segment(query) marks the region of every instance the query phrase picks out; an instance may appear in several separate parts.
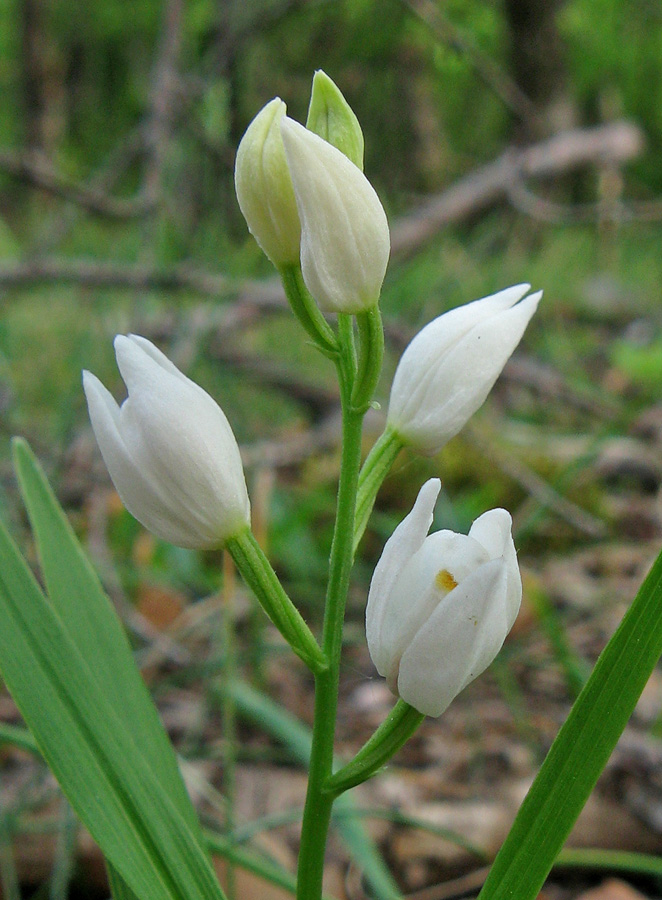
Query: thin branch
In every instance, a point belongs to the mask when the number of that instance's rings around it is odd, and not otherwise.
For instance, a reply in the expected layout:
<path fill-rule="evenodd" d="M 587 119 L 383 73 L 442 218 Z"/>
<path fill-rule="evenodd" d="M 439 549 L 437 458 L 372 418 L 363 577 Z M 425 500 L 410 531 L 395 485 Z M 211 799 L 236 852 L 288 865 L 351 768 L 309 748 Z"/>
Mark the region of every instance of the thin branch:
<path fill-rule="evenodd" d="M 162 29 L 152 76 L 151 105 L 151 114 L 147 124 L 147 145 L 151 152 L 145 172 L 145 189 L 148 196 L 154 199 L 157 205 L 163 200 L 163 180 L 178 94 L 178 64 L 182 40 L 183 12 L 183 0 L 168 0 L 164 9 Z"/>
<path fill-rule="evenodd" d="M 642 151 L 644 143 L 641 131 L 632 123 L 622 121 L 591 128 L 569 130 L 522 150 L 511 148 L 495 161 L 460 180 L 450 188 L 430 199 L 413 212 L 399 220 L 392 229 L 392 253 L 401 256 L 409 256 L 447 224 L 464 220 L 509 197 L 513 185 L 527 178 L 546 178 L 577 169 L 590 163 L 608 162 L 612 164 L 622 164 L 636 158 Z"/>
<path fill-rule="evenodd" d="M 0 149 L 0 169 L 10 176 L 52 195 L 74 204 L 90 212 L 111 218 L 125 219 L 141 217 L 149 213 L 153 207 L 153 203 L 144 191 L 131 198 L 112 197 L 97 188 L 89 186 L 71 179 L 58 172 L 42 157 L 38 154 L 28 152 L 21 154 Z"/>
<path fill-rule="evenodd" d="M 167 268 L 107 261 L 99 261 L 53 257 L 45 257 L 9 263 L 6 267 L 0 267 L 0 288 L 28 287 L 44 283 L 67 283 L 90 288 L 112 288 L 130 290 L 141 290 L 186 291 L 215 297 L 233 295 L 241 302 L 249 302 L 256 306 L 267 309 L 284 307 L 285 301 L 278 282 L 272 281 L 234 280 L 223 275 L 187 266 Z"/>
<path fill-rule="evenodd" d="M 552 511 L 578 531 L 592 538 L 604 537 L 608 531 L 604 522 L 561 494 L 523 461 L 502 449 L 483 435 L 474 424 L 470 424 L 465 431 L 471 443 L 479 449 L 488 460 L 519 486 L 542 507 Z"/>
<path fill-rule="evenodd" d="M 520 151 L 509 150 L 498 159 L 463 179 L 396 222 L 392 229 L 392 255 L 399 258 L 411 255 L 446 225 L 463 220 L 508 197 L 514 184 L 526 177 L 547 178 L 595 162 L 624 163 L 636 157 L 643 149 L 643 139 L 638 127 L 626 122 L 617 122 L 595 128 L 569 131 Z M 184 290 L 217 297 L 234 293 L 243 301 L 269 309 L 285 303 L 278 279 L 251 281 L 235 281 L 220 274 L 186 266 L 165 269 L 154 266 L 46 257 L 10 263 L 0 269 L 0 287 L 26 287 L 41 283 L 65 282 L 90 287 L 114 287 L 120 289 L 157 289 L 167 291 Z M 651 214 L 660 204 L 637 204 L 632 207 Z"/>
<path fill-rule="evenodd" d="M 508 200 L 517 211 L 546 224 L 571 224 L 585 222 L 609 221 L 621 223 L 628 222 L 652 222 L 662 220 L 662 201 L 633 201 L 625 202 L 618 198 L 582 204 L 564 204 L 539 196 L 519 179 L 515 179 L 508 189 Z"/>

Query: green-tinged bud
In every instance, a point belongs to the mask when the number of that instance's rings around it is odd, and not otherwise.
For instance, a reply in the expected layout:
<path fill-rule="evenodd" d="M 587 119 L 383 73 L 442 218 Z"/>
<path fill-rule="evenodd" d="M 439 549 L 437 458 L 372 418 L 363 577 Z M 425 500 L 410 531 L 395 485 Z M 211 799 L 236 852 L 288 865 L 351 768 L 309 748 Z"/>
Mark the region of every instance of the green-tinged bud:
<path fill-rule="evenodd" d="M 292 182 L 287 163 L 279 124 L 286 113 L 286 104 L 279 98 L 275 98 L 266 105 L 251 122 L 237 150 L 235 169 L 235 185 L 238 202 L 249 229 L 268 258 L 278 267 L 299 264 L 301 227 Z"/>
<path fill-rule="evenodd" d="M 318 70 L 314 75 L 306 128 L 315 133 L 344 153 L 356 166 L 363 170 L 364 142 L 362 131 L 358 119 L 337 86 L 322 70 Z"/>
<path fill-rule="evenodd" d="M 281 121 L 281 129 L 302 225 L 301 242 L 301 270 L 306 287 L 322 311 L 355 314 L 369 310 L 377 304 L 390 253 L 390 239 L 386 215 L 376 193 L 360 169 L 336 148 L 320 137 L 285 116 Z"/>

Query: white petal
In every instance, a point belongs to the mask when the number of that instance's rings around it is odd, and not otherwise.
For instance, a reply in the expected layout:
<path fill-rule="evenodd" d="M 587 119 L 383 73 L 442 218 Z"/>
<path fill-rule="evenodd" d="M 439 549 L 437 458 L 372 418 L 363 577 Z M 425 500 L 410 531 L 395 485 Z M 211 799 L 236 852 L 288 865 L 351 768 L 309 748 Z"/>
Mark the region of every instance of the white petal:
<path fill-rule="evenodd" d="M 118 368 L 120 359 L 126 354 L 131 353 L 131 345 L 138 348 L 149 356 L 164 369 L 171 374 L 187 382 L 190 381 L 174 364 L 166 355 L 149 340 L 141 336 L 131 333 L 125 336 L 123 335 L 117 335 L 114 341 L 114 345 L 118 362 Z M 129 346 L 124 349 L 120 349 L 124 344 L 124 342 L 129 342 Z M 123 374 L 124 381 L 128 384 Z"/>
<path fill-rule="evenodd" d="M 205 391 L 185 376 L 155 347 L 143 338 L 118 336 L 115 342 L 118 364 L 130 394 L 119 410 L 109 394 L 93 376 L 88 376 L 86 387 L 93 425 L 111 476 L 125 505 L 134 516 L 158 536 L 180 546 L 201 548 L 216 546 L 249 522 L 249 503 L 238 447 L 224 413 Z"/>
<path fill-rule="evenodd" d="M 512 518 L 507 510 L 500 508 L 495 508 L 484 513 L 474 521 L 469 531 L 469 535 L 479 542 L 487 551 L 491 559 L 497 559 L 503 555 L 507 546 L 509 539 L 511 540 Z"/>
<path fill-rule="evenodd" d="M 439 316 L 423 328 L 412 340 L 404 352 L 396 371 L 393 382 L 389 417 L 396 423 L 410 417 L 410 410 L 420 404 L 420 397 L 425 393 L 427 386 L 434 378 L 436 370 L 444 356 L 478 323 L 512 306 L 520 300 L 531 287 L 527 284 L 520 284 L 506 289 L 489 296 L 452 309 Z M 440 395 L 436 401 L 441 404 L 447 399 Z"/>
<path fill-rule="evenodd" d="M 395 687 L 398 667 L 403 653 L 421 627 L 423 627 L 447 594 L 480 566 L 489 560 L 486 550 L 473 538 L 446 529 L 429 535 L 421 547 L 404 566 L 390 592 L 388 604 L 388 615 L 384 616 L 380 635 L 381 655 L 389 659 L 389 669 L 386 675 L 391 687 Z"/>
<path fill-rule="evenodd" d="M 188 539 L 189 531 L 181 519 L 178 523 L 176 511 L 169 507 L 152 484 L 145 477 L 145 473 L 137 468 L 126 447 L 119 426 L 120 410 L 110 393 L 93 373 L 84 371 L 83 382 L 91 422 L 102 456 L 115 487 L 126 508 L 146 527 L 163 539 L 182 546 L 188 546 L 181 541 Z"/>
<path fill-rule="evenodd" d="M 521 339 L 542 295 L 539 291 L 512 307 L 478 322 L 434 364 L 426 371 L 419 367 L 417 387 L 413 373 L 409 376 L 412 382 L 409 394 L 404 383 L 394 384 L 391 394 L 393 401 L 389 408 L 389 421 L 405 440 L 421 452 L 434 453 L 457 433 L 483 403 L 507 361 Z"/>
<path fill-rule="evenodd" d="M 505 607 L 506 583 L 506 569 L 502 559 L 483 564 L 446 596 L 403 653 L 400 665 L 398 688 L 401 698 L 425 715 L 440 716 L 458 693 L 490 664 L 503 644 L 508 632 Z"/>
<path fill-rule="evenodd" d="M 298 264 L 300 251 L 300 223 L 291 179 L 286 159 L 279 123 L 286 113 L 286 104 L 279 98 L 274 98 L 258 113 L 249 126 L 238 147 L 235 166 L 235 183 L 238 202 L 250 230 L 261 248 L 276 266 Z"/>
<path fill-rule="evenodd" d="M 507 572 L 507 591 L 508 629 L 512 628 L 520 608 L 522 596 L 522 581 L 515 548 L 512 536 L 512 517 L 505 509 L 494 509 L 485 513 L 475 520 L 469 532 L 470 536 L 474 538 L 485 547 L 492 559 L 502 557 L 505 561 Z"/>
<path fill-rule="evenodd" d="M 192 381 L 167 373 L 151 356 L 143 355 L 142 360 L 135 360 L 136 371 L 130 373 L 135 382 L 121 410 L 122 432 L 132 457 L 140 469 L 149 473 L 153 481 L 166 485 L 173 507 L 195 524 L 205 544 L 212 546 L 243 521 L 248 522 L 249 506 L 242 466 L 234 435 L 222 410 L 206 392 Z M 222 522 L 219 518 L 220 509 L 227 511 Z M 129 355 L 124 356 L 124 373 Z M 219 535 L 219 523 L 225 533 Z"/>
<path fill-rule="evenodd" d="M 374 572 L 370 587 L 366 611 L 366 633 L 368 645 L 372 660 L 380 674 L 386 675 L 391 661 L 389 651 L 383 647 L 381 638 L 385 617 L 392 615 L 389 606 L 391 592 L 400 573 L 410 559 L 422 546 L 432 522 L 434 508 L 441 486 L 440 479 L 432 478 L 422 486 L 412 510 L 397 527 L 387 542 Z"/>
<path fill-rule="evenodd" d="M 301 222 L 301 258 L 302 274 L 307 287 L 322 310 L 333 312 L 359 312 L 375 305 L 379 296 L 390 252 L 390 238 L 386 215 L 376 193 L 363 173 L 341 151 L 288 117 L 281 120 L 281 130 Z"/>

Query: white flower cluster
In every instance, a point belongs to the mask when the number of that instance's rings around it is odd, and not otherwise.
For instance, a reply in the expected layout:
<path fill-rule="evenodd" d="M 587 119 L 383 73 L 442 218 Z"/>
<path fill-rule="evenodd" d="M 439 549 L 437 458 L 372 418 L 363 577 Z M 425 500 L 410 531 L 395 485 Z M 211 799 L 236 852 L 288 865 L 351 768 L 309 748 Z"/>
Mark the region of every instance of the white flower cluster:
<path fill-rule="evenodd" d="M 467 536 L 444 531 L 427 536 L 440 484 L 435 478 L 423 486 L 414 507 L 387 542 L 372 579 L 366 613 L 368 646 L 376 667 L 399 696 L 422 713 L 440 716 L 454 697 L 493 660 L 515 620 L 521 599 L 521 583 L 508 512 L 496 508 L 477 518 Z M 318 72 L 320 91 L 313 119 L 334 131 L 321 136 L 287 117 L 285 104 L 277 98 L 269 102 L 250 125 L 237 152 L 235 177 L 239 205 L 257 242 L 279 270 L 298 266 L 309 293 L 323 312 L 361 314 L 377 304 L 389 254 L 389 231 L 384 209 L 362 170 L 363 139 L 353 114 L 333 83 Z M 122 500 L 135 517 L 160 538 L 187 548 L 218 548 L 250 526 L 250 508 L 238 447 L 225 415 L 212 398 L 189 379 L 146 339 L 131 335 L 115 338 L 117 362 L 129 394 L 121 408 L 97 378 L 86 371 L 84 382 L 91 420 L 106 465 Z M 443 314 L 423 329 L 406 348 L 394 377 L 386 425 L 401 443 L 422 454 L 434 454 L 464 426 L 486 397 L 521 338 L 542 294 L 526 294 L 530 286 L 521 284 Z M 335 104 L 329 117 L 319 103 Z"/>

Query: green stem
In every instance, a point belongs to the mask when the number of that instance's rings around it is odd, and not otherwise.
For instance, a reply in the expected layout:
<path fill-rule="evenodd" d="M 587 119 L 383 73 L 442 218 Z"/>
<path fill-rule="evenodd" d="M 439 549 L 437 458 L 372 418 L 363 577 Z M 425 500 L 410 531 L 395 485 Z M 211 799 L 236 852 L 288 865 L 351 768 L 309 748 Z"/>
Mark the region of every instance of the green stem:
<path fill-rule="evenodd" d="M 357 361 L 356 352 L 354 330 L 354 319 L 351 314 L 343 313 L 338 313 L 337 318 L 339 345 L 341 346 L 342 358 L 338 362 L 337 366 L 341 383 L 341 390 L 343 387 L 343 383 L 353 383 L 355 377 Z"/>
<path fill-rule="evenodd" d="M 330 568 L 323 629 L 323 649 L 329 664 L 328 669 L 316 675 L 313 737 L 308 786 L 302 825 L 302 835 L 299 855 L 297 900 L 319 900 L 321 895 L 325 848 L 334 797 L 323 789 L 332 772 L 343 623 L 353 557 L 354 518 L 361 449 L 362 414 L 352 409 L 351 400 L 354 366 L 350 347 L 344 341 L 339 366 L 343 421 L 342 451 L 335 526 L 330 559 Z"/>
<path fill-rule="evenodd" d="M 245 528 L 226 542 L 226 547 L 245 581 L 253 591 L 266 613 L 296 653 L 313 672 L 321 672 L 327 669 L 327 658 L 299 612 L 285 592 L 277 576 L 249 528 Z"/>
<path fill-rule="evenodd" d="M 283 266 L 279 271 L 287 299 L 295 316 L 323 354 L 333 358 L 337 357 L 339 350 L 338 340 L 331 327 L 322 314 L 307 289 L 303 280 L 300 266 L 296 265 Z"/>
<path fill-rule="evenodd" d="M 362 537 L 370 517 L 378 491 L 404 444 L 396 432 L 388 426 L 372 448 L 361 470 L 359 477 L 354 532 L 354 552 Z"/>
<path fill-rule="evenodd" d="M 387 763 L 415 732 L 423 721 L 425 716 L 403 701 L 399 699 L 390 714 L 356 755 L 353 760 L 330 777 L 325 784 L 325 790 L 334 797 L 372 777 L 381 767 Z"/>
<path fill-rule="evenodd" d="M 357 315 L 357 322 L 359 338 L 359 351 L 357 375 L 352 394 L 352 405 L 359 410 L 367 410 L 371 402 L 380 377 L 384 351 L 384 335 L 379 307 L 376 305 L 370 309 Z"/>
<path fill-rule="evenodd" d="M 232 834 L 235 826 L 237 726 L 235 703 L 230 694 L 223 694 L 221 713 L 222 738 L 223 790 L 225 801 L 225 831 Z M 235 642 L 234 605 L 234 573 L 229 554 L 224 553 L 224 580 L 222 592 L 221 626 L 220 641 L 222 656 L 222 668 L 221 677 L 227 681 L 237 679 L 237 658 Z M 229 858 L 226 873 L 226 893 L 228 900 L 237 900 L 237 884 L 236 873 L 233 861 Z"/>

